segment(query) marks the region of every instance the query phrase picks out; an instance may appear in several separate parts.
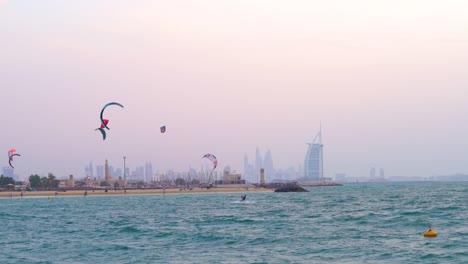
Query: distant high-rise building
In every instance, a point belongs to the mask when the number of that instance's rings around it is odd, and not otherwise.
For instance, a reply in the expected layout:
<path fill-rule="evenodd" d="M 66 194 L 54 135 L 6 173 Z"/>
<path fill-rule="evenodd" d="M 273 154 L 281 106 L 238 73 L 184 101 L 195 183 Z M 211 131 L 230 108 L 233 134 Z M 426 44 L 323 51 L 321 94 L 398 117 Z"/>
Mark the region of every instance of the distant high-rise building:
<path fill-rule="evenodd" d="M 88 168 L 88 173 L 90 173 L 86 176 L 91 176 L 89 177 L 94 178 L 93 169 L 93 165 L 91 161 Z"/>
<path fill-rule="evenodd" d="M 254 164 L 250 164 L 248 158 L 247 154 L 244 155 L 244 169 L 242 177 L 244 180 L 257 183 L 258 181 L 259 173 L 259 169 L 263 166 L 261 166 L 263 162 L 262 162 L 260 154 L 258 149 L 257 147 L 257 152 L 256 163 Z M 257 169 L 258 166 L 258 171 Z"/>
<path fill-rule="evenodd" d="M 304 165 L 304 181 L 309 182 L 317 182 L 323 180 L 323 149 L 321 128 L 319 132 L 315 137 L 313 143 L 308 143 L 309 146 L 306 155 Z M 318 143 L 316 143 L 317 141 L 318 139 Z"/>
<path fill-rule="evenodd" d="M 376 170 L 373 166 L 370 171 L 370 176 L 371 178 L 375 178 L 376 176 Z"/>
<path fill-rule="evenodd" d="M 96 165 L 97 177 L 99 179 L 104 179 L 104 166 L 100 165 L 98 165 L 97 167 Z"/>
<path fill-rule="evenodd" d="M 145 165 L 145 180 L 146 182 L 150 182 L 153 181 L 153 173 L 152 164 L 151 162 L 147 162 Z"/>
<path fill-rule="evenodd" d="M 140 180 L 145 181 L 145 175 L 144 177 L 145 173 L 145 169 L 144 166 L 140 166 L 139 168 L 138 166 L 138 173 Z"/>
<path fill-rule="evenodd" d="M 259 182 L 262 186 L 263 185 L 266 183 L 265 178 L 265 172 L 264 168 L 261 168 L 260 171 L 260 177 Z"/>
<path fill-rule="evenodd" d="M 113 176 L 117 178 L 120 177 L 122 177 L 123 176 L 122 171 L 122 169 L 120 168 L 118 168 L 114 170 L 114 172 Z"/>
<path fill-rule="evenodd" d="M 141 167 L 138 167 L 133 171 L 131 175 L 132 175 L 132 180 L 139 181 L 145 181 L 145 168 L 143 166 L 139 166 Z"/>
<path fill-rule="evenodd" d="M 275 174 L 271 152 L 272 151 L 268 150 L 265 155 L 264 164 L 263 162 L 265 174 L 269 179 L 272 179 L 274 174 Z"/>
<path fill-rule="evenodd" d="M 255 171 L 255 177 L 254 181 L 257 182 L 260 176 L 260 169 L 263 168 L 263 160 L 258 147 L 257 146 L 256 150 Z"/>
<path fill-rule="evenodd" d="M 109 167 L 107 159 L 105 162 L 104 171 L 105 175 L 105 179 L 106 181 L 111 180 L 112 180 L 112 176 L 109 171 Z"/>
<path fill-rule="evenodd" d="M 93 166 L 91 162 L 90 163 L 90 164 L 85 167 L 85 176 L 89 176 L 91 178 L 95 177 L 93 175 Z"/>
<path fill-rule="evenodd" d="M 380 168 L 379 174 L 380 178 L 385 178 L 384 169 L 382 168 Z"/>
<path fill-rule="evenodd" d="M 109 166 L 109 173 L 113 179 L 114 176 L 115 178 L 115 174 L 114 167 L 113 166 Z"/>
<path fill-rule="evenodd" d="M 246 153 L 244 156 L 244 164 L 243 168 L 244 166 L 243 175 L 244 179 L 250 179 L 250 175 L 249 166 L 248 157 Z"/>

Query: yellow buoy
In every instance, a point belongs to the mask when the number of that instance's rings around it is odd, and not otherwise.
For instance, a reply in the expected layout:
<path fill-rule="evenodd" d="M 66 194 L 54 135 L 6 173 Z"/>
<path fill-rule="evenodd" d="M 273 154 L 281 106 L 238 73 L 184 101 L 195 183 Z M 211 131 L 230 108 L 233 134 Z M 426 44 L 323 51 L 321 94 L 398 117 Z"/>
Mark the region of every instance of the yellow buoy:
<path fill-rule="evenodd" d="M 435 237 L 437 236 L 437 232 L 434 230 L 430 229 L 425 232 L 424 233 L 424 237 Z"/>

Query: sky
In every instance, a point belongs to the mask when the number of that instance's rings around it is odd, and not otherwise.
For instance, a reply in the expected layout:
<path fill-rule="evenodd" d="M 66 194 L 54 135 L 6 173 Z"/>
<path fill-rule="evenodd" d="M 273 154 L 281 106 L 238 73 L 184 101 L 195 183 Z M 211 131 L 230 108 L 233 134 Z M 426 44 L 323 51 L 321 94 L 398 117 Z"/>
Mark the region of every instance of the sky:
<path fill-rule="evenodd" d="M 8 166 L 7 150 L 14 147 L 21 156 L 14 160 L 15 173 L 24 178 L 36 173 L 46 175 L 49 171 L 60 178 L 72 174 L 81 177 L 87 163 L 102 164 L 106 158 L 115 167 L 123 166 L 123 155 L 127 156 L 127 167 L 137 167 L 151 160 L 154 171 L 199 169 L 203 154 L 212 153 L 218 157 L 220 170 L 227 165 L 242 173 L 244 153 L 254 162 L 256 147 L 264 154 L 270 149 L 276 169 L 303 164 L 308 142 L 312 142 L 322 123 L 325 177 L 345 172 L 348 176 L 368 176 L 371 167 L 384 168 L 387 176 L 426 176 L 468 172 L 468 28 L 468 1 L 445 0 L 334 0 L 326 1 L 304 0 L 238 0 L 158 1 L 90 0 L 70 1 L 48 0 L 0 0 L 0 151 L 4 151 L 6 157 L 0 160 L 0 167 Z M 99 132 L 93 130 L 100 125 L 99 114 L 102 106 L 111 101 L 122 103 L 126 108 L 113 107 L 106 110 L 105 117 L 110 120 L 107 140 L 103 141 Z M 161 125 L 168 126 L 165 134 L 158 133 Z"/>

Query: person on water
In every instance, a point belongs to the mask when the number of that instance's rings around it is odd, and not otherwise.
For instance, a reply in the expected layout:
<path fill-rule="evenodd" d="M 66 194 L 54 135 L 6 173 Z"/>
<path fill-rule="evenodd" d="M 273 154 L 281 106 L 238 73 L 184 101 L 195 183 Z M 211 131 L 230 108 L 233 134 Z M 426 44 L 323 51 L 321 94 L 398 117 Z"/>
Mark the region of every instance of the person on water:
<path fill-rule="evenodd" d="M 245 201 L 246 199 L 246 194 L 242 196 L 241 197 L 241 201 Z"/>

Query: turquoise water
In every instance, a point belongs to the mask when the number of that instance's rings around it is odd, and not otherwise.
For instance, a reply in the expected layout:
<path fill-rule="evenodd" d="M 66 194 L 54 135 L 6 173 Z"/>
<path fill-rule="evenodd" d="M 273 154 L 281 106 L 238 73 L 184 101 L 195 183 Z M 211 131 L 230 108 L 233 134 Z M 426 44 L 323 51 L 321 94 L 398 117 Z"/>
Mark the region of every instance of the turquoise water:
<path fill-rule="evenodd" d="M 86 197 L 30 198 L 0 199 L 0 263 L 468 263 L 468 183 L 395 183 L 376 184 L 353 184 L 335 187 L 322 187 L 310 188 L 310 193 L 247 193 L 247 202 L 239 202 L 241 193 L 232 194 L 207 194 Z M 422 236 L 429 222 L 440 235 L 435 238 L 426 238 Z"/>

